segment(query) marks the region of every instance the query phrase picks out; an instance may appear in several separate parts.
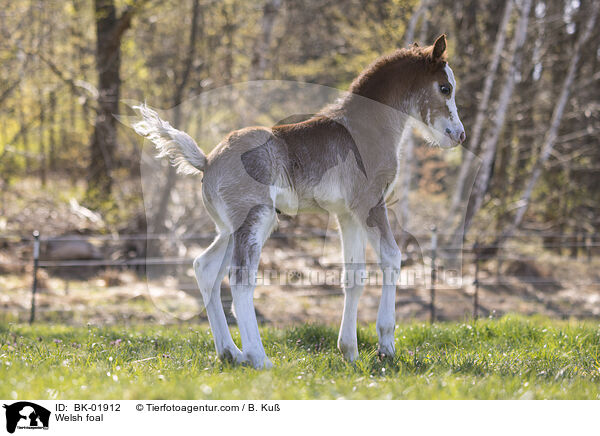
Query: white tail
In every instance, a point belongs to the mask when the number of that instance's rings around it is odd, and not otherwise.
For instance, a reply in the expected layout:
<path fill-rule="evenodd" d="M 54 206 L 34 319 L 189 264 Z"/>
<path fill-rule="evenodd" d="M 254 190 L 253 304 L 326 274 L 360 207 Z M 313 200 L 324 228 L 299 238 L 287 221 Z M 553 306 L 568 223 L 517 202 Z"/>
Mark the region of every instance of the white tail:
<path fill-rule="evenodd" d="M 173 164 L 177 169 L 177 173 L 188 174 L 197 174 L 205 169 L 206 161 L 206 157 L 193 139 L 186 133 L 172 127 L 168 122 L 161 119 L 156 112 L 144 104 L 132 107 L 140 112 L 142 120 L 133 124 L 133 129 L 138 133 L 154 143 L 159 153 L 158 152 L 157 158 L 168 156 Z"/>

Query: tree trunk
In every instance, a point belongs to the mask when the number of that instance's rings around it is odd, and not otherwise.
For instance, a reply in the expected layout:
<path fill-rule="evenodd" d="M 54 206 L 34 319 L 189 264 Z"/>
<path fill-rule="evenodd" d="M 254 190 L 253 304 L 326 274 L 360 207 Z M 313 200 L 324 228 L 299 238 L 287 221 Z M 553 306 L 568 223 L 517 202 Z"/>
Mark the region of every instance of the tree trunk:
<path fill-rule="evenodd" d="M 23 129 L 22 138 L 24 153 L 25 167 L 26 173 L 31 173 L 32 164 L 31 161 L 31 150 L 29 138 L 29 134 L 28 129 Z M 26 120 L 24 108 L 25 105 L 24 100 L 22 93 L 21 94 L 20 104 L 18 106 L 18 119 L 21 126 L 25 126 L 28 124 Z"/>
<path fill-rule="evenodd" d="M 49 139 L 49 168 L 50 172 L 54 172 L 56 169 L 56 140 L 57 132 L 56 125 L 57 127 L 56 118 L 57 109 L 56 98 L 56 93 L 52 90 L 49 95 Z"/>
<path fill-rule="evenodd" d="M 463 158 L 455 190 L 454 190 L 451 202 L 450 211 L 448 215 L 449 219 L 455 216 L 459 207 L 464 195 L 465 184 L 472 166 L 474 155 L 478 149 L 486 113 L 488 108 L 491 95 L 502 53 L 506 40 L 508 24 L 511 16 L 514 3 L 514 0 L 507 0 L 504 9 L 502 20 L 498 28 L 494 48 L 491 59 L 486 72 L 482 95 L 479 101 L 475 120 L 471 131 L 469 135 L 469 146 L 467 147 L 470 152 L 463 153 Z"/>
<path fill-rule="evenodd" d="M 472 222 L 473 217 L 480 209 L 488 187 L 497 147 L 497 143 L 504 124 L 515 83 L 516 77 L 520 70 L 522 58 L 521 51 L 526 38 L 529 15 L 531 7 L 531 0 L 524 0 L 522 6 L 521 13 L 510 48 L 510 62 L 505 81 L 499 97 L 493 125 L 489 134 L 482 144 L 482 164 L 477 175 L 470 200 L 467 209 L 463 229 L 459 228 L 455 230 L 453 238 L 453 245 L 458 245 L 466 234 Z"/>
<path fill-rule="evenodd" d="M 517 204 L 517 210 L 512 222 L 503 234 L 500 243 L 512 236 L 521 223 L 529 205 L 533 190 L 540 176 L 544 166 L 553 150 L 564 111 L 570 95 L 571 89 L 577 70 L 578 65 L 581 55 L 581 50 L 592 34 L 600 7 L 600 3 L 596 2 L 592 2 L 590 11 L 585 28 L 581 32 L 576 42 L 566 75 L 562 84 L 561 91 L 552 115 L 550 126 L 545 135 L 540 155 L 534 166 L 533 170 L 520 199 Z"/>
<path fill-rule="evenodd" d="M 224 67 L 224 81 L 226 84 L 230 84 L 233 78 L 234 54 L 234 37 L 236 29 L 236 21 L 235 4 L 231 4 L 231 12 L 227 4 L 223 3 L 222 6 L 222 12 L 225 23 L 222 31 L 224 35 L 225 43 L 225 52 L 223 57 Z"/>
<path fill-rule="evenodd" d="M 255 45 L 251 64 L 251 68 L 249 76 L 249 80 L 255 80 L 264 79 L 264 75 L 267 65 L 268 54 L 271 43 L 273 26 L 281 4 L 281 0 L 267 0 L 263 8 L 263 14 L 260 26 L 261 32 Z"/>
<path fill-rule="evenodd" d="M 119 110 L 120 87 L 121 43 L 124 32 L 130 27 L 135 8 L 131 5 L 118 17 L 114 0 L 94 0 L 96 27 L 96 67 L 98 75 L 98 104 L 96 118 L 91 143 L 90 161 L 88 171 L 88 199 L 93 202 L 104 200 L 110 196 L 112 185 L 111 171 L 113 167 L 117 143 L 116 120 L 114 116 Z"/>
<path fill-rule="evenodd" d="M 176 85 L 173 104 L 174 104 L 173 123 L 177 128 L 181 122 L 181 105 L 183 101 L 183 96 L 188 82 L 196 51 L 200 5 L 198 0 L 194 0 L 193 6 L 191 28 L 187 57 L 182 75 L 180 80 Z M 169 164 L 166 181 L 160 192 L 157 213 L 151 226 L 153 233 L 161 233 L 165 231 L 166 227 L 166 219 L 168 206 L 172 191 L 175 187 L 177 179 L 175 168 Z"/>
<path fill-rule="evenodd" d="M 408 46 L 414 42 L 414 38 L 416 27 L 420 18 L 421 18 L 429 7 L 431 0 L 421 0 L 418 5 L 413 12 L 409 21 L 404 37 L 404 46 Z M 418 42 L 423 42 L 422 40 Z"/>
<path fill-rule="evenodd" d="M 408 231 L 410 215 L 410 200 L 409 196 L 411 187 L 414 154 L 415 140 L 416 140 L 413 128 L 406 127 L 401 140 L 402 146 L 402 160 L 401 177 L 399 185 L 400 194 L 398 206 L 401 225 L 401 231 L 399 243 L 400 248 L 404 251 L 409 241 L 410 235 Z M 406 47 L 415 42 L 414 40 L 416 28 L 420 18 L 424 16 L 431 4 L 431 0 L 421 0 L 413 12 L 409 21 L 404 37 L 404 46 Z M 426 25 L 425 18 L 422 19 L 421 31 Z"/>
<path fill-rule="evenodd" d="M 39 128 L 38 132 L 39 148 L 37 155 L 39 158 L 40 183 L 43 188 L 47 182 L 47 155 L 45 135 L 46 125 L 45 103 L 43 98 L 43 94 L 40 89 L 38 91 L 40 98 L 39 105 L 40 109 L 39 118 Z"/>

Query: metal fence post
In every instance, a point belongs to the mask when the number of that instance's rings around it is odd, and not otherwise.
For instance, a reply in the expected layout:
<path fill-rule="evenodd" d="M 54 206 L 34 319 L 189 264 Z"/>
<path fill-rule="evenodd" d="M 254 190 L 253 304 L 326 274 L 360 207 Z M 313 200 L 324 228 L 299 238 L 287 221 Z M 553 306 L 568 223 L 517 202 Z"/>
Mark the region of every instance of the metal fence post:
<path fill-rule="evenodd" d="M 494 248 L 496 248 L 496 274 L 495 281 L 496 285 L 500 284 L 501 271 L 503 263 L 502 252 L 503 251 L 502 244 L 501 244 Z M 490 256 L 487 256 L 486 259 L 490 259 Z M 494 244 L 498 244 L 496 241 Z"/>
<path fill-rule="evenodd" d="M 475 287 L 473 299 L 473 317 L 476 321 L 478 319 L 479 291 L 479 243 L 480 242 L 476 241 L 473 247 L 475 258 L 475 274 L 473 283 Z"/>
<path fill-rule="evenodd" d="M 589 263 L 591 263 L 592 257 L 593 235 L 594 234 L 588 234 L 586 235 L 585 236 L 585 242 L 587 261 Z"/>
<path fill-rule="evenodd" d="M 39 260 L 40 242 L 40 235 L 38 230 L 33 232 L 34 241 L 33 242 L 33 279 L 32 290 L 31 309 L 29 323 L 32 324 L 35 320 L 35 298 L 37 290 L 37 272 Z"/>
<path fill-rule="evenodd" d="M 435 225 L 431 229 L 432 233 L 431 238 L 431 274 L 430 297 L 430 321 L 431 323 L 435 322 L 435 284 L 437 276 L 436 266 L 437 238 L 437 229 Z"/>

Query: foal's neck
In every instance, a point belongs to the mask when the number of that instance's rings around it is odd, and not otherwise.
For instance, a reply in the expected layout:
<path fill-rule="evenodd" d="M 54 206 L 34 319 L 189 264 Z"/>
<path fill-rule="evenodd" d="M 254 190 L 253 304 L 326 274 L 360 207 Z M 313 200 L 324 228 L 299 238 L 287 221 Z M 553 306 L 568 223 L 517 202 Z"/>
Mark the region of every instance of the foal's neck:
<path fill-rule="evenodd" d="M 400 142 L 405 128 L 410 128 L 410 120 L 414 115 L 412 96 L 408 95 L 400 100 L 393 106 L 358 95 L 349 94 L 341 103 L 334 116 L 351 131 L 355 139 L 365 144 L 371 150 L 378 149 L 383 152 L 382 156 L 389 159 L 390 153 L 399 153 Z"/>
<path fill-rule="evenodd" d="M 418 109 L 419 87 L 417 82 L 422 74 L 423 64 L 414 60 L 414 56 L 408 51 L 400 51 L 392 56 L 381 58 L 360 74 L 353 82 L 347 95 L 335 104 L 324 109 L 320 114 L 333 119 L 344 125 L 351 133 L 356 143 L 360 145 L 376 159 L 389 160 L 391 156 L 399 156 L 401 141 L 405 128 L 411 128 L 411 118 L 420 119 Z"/>

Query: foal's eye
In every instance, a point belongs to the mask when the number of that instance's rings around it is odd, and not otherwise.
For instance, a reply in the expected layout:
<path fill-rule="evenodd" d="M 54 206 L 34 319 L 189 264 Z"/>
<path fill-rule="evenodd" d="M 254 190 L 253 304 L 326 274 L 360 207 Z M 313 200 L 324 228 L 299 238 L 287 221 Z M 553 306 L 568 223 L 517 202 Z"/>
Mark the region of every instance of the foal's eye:
<path fill-rule="evenodd" d="M 440 88 L 441 93 L 445 95 L 449 95 L 451 90 L 450 91 L 450 87 L 447 85 L 441 85 Z"/>

